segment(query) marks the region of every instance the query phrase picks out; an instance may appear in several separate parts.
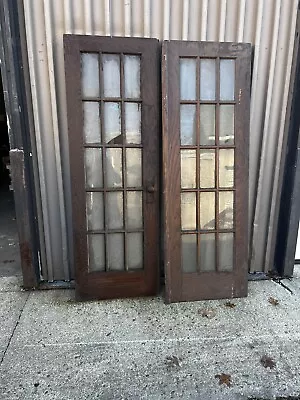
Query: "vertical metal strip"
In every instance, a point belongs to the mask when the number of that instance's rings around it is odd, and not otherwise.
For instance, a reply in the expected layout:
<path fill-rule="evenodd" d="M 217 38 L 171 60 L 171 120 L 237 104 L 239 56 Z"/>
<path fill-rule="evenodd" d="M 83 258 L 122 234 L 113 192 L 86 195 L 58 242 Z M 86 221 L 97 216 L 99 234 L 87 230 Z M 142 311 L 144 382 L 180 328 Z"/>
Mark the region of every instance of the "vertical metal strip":
<path fill-rule="evenodd" d="M 105 23 L 105 35 L 107 36 L 111 36 L 111 1 L 109 0 L 104 0 L 104 5 Z"/>
<path fill-rule="evenodd" d="M 92 35 L 93 33 L 92 13 L 92 5 L 91 0 L 84 0 L 84 15 L 85 33 L 87 35 Z"/>
<path fill-rule="evenodd" d="M 208 10 L 208 0 L 203 0 L 202 3 L 202 9 L 201 16 L 202 14 L 201 23 L 201 41 L 206 41 L 207 35 L 207 28 Z"/>
<path fill-rule="evenodd" d="M 71 0 L 64 0 L 64 24 L 65 32 L 66 34 L 70 34 L 73 33 L 73 28 L 74 30 L 73 23 L 73 17 L 72 13 Z"/>
<path fill-rule="evenodd" d="M 224 43 L 225 39 L 226 19 L 227 0 L 221 0 L 220 20 L 219 37 L 219 41 Z"/>
<path fill-rule="evenodd" d="M 238 29 L 237 40 L 239 42 L 243 42 L 244 35 L 245 21 L 246 2 L 246 0 L 240 0 L 239 11 Z"/>
<path fill-rule="evenodd" d="M 125 1 L 124 2 L 124 36 L 126 37 L 130 37 L 131 35 L 131 0 L 127 0 Z"/>
<path fill-rule="evenodd" d="M 146 38 L 150 38 L 151 36 L 151 0 L 144 0 L 144 13 L 143 18 L 144 26 L 143 24 L 144 30 L 144 37 Z"/>
<path fill-rule="evenodd" d="M 170 4 L 170 0 L 164 0 L 163 19 L 163 39 L 165 40 L 169 40 L 170 34 L 170 11 L 171 13 Z"/>
<path fill-rule="evenodd" d="M 188 40 L 189 34 L 189 14 L 190 4 L 190 0 L 183 0 L 183 5 L 182 24 L 182 40 Z"/>

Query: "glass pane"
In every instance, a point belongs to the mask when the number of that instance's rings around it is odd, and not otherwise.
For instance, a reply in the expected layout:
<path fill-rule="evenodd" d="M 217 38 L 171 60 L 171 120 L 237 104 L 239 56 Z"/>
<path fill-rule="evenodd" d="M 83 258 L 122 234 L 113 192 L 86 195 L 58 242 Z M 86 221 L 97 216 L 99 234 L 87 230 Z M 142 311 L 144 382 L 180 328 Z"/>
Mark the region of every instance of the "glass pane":
<path fill-rule="evenodd" d="M 200 229 L 204 230 L 215 229 L 215 193 L 213 192 L 201 192 L 200 195 Z"/>
<path fill-rule="evenodd" d="M 107 242 L 108 270 L 112 270 L 123 271 L 124 269 L 124 234 L 120 233 L 115 233 L 117 234 L 108 234 L 107 237 Z"/>
<path fill-rule="evenodd" d="M 219 236 L 219 271 L 232 271 L 233 269 L 233 251 L 234 237 L 233 233 L 220 233 Z"/>
<path fill-rule="evenodd" d="M 234 100 L 235 78 L 235 60 L 232 59 L 228 60 L 224 59 L 220 59 L 220 100 Z"/>
<path fill-rule="evenodd" d="M 128 191 L 127 194 L 127 225 L 128 229 L 139 229 L 143 227 L 143 219 L 142 208 L 143 210 L 142 201 L 142 192 L 132 191 Z"/>
<path fill-rule="evenodd" d="M 123 139 L 121 133 L 121 119 L 120 104 L 115 102 L 105 102 L 104 105 L 104 137 L 105 143 L 112 144 L 123 144 Z"/>
<path fill-rule="evenodd" d="M 180 108 L 180 129 L 181 141 L 181 145 L 195 145 L 196 143 L 196 134 L 197 130 L 196 121 L 196 106 L 194 105 L 181 105 Z"/>
<path fill-rule="evenodd" d="M 104 218 L 103 197 L 103 193 L 99 192 L 89 192 L 87 193 L 86 194 L 86 207 L 87 229 L 90 230 L 100 230 L 104 229 L 104 222 L 103 224 Z"/>
<path fill-rule="evenodd" d="M 122 149 L 118 148 L 107 148 L 106 151 L 106 183 L 108 188 L 116 188 L 121 187 L 123 186 L 122 171 Z"/>
<path fill-rule="evenodd" d="M 214 188 L 215 186 L 215 150 L 205 149 L 204 150 L 200 150 L 200 187 L 203 188 Z"/>
<path fill-rule="evenodd" d="M 181 224 L 182 230 L 195 230 L 196 228 L 196 193 L 194 192 L 192 193 L 181 193 Z"/>
<path fill-rule="evenodd" d="M 106 195 L 106 211 L 107 225 L 108 229 L 122 229 L 124 225 L 123 222 L 123 192 L 107 192 Z"/>
<path fill-rule="evenodd" d="M 126 169 L 127 183 L 127 187 L 141 187 L 142 185 L 142 150 L 140 149 L 127 148 L 126 151 Z"/>
<path fill-rule="evenodd" d="M 216 98 L 216 63 L 214 59 L 201 59 L 200 62 L 200 100 L 215 100 Z"/>
<path fill-rule="evenodd" d="M 103 72 L 103 85 L 104 97 L 120 97 L 120 59 L 119 55 L 109 54 L 102 54 Z"/>
<path fill-rule="evenodd" d="M 226 191 L 222 192 L 219 192 L 219 228 L 222 229 L 232 229 L 233 227 L 233 213 L 234 215 L 233 204 L 234 192 Z"/>
<path fill-rule="evenodd" d="M 125 127 L 126 139 L 126 143 L 133 144 L 140 144 L 141 142 L 141 104 L 139 103 L 125 103 Z"/>
<path fill-rule="evenodd" d="M 213 105 L 200 105 L 200 145 L 214 145 L 215 143 L 215 106 Z"/>
<path fill-rule="evenodd" d="M 125 89 L 125 97 L 128 98 L 140 98 L 140 57 L 138 56 L 127 55 L 125 56 L 124 57 L 124 67 Z"/>
<path fill-rule="evenodd" d="M 194 234 L 185 234 L 181 236 L 182 240 L 182 249 L 181 247 L 182 255 L 182 268 L 183 272 L 189 273 L 192 272 L 196 272 L 197 270 L 197 236 Z"/>
<path fill-rule="evenodd" d="M 229 188 L 234 186 L 234 149 L 220 149 L 219 152 L 219 186 L 222 187 L 229 187 Z"/>
<path fill-rule="evenodd" d="M 127 266 L 129 270 L 143 269 L 143 235 L 140 231 L 139 233 L 128 233 L 127 236 Z"/>
<path fill-rule="evenodd" d="M 196 150 L 181 150 L 181 187 L 184 188 L 196 188 Z"/>
<path fill-rule="evenodd" d="M 196 100 L 196 59 L 181 58 L 180 61 L 180 96 L 181 100 Z"/>
<path fill-rule="evenodd" d="M 102 161 L 102 149 L 98 148 L 86 148 L 85 151 L 85 170 L 86 182 L 86 186 L 92 188 L 103 188 Z"/>
<path fill-rule="evenodd" d="M 219 141 L 220 145 L 225 144 L 229 145 L 234 143 L 234 105 L 220 105 L 220 128 L 219 126 L 220 134 Z"/>
<path fill-rule="evenodd" d="M 95 271 L 105 271 L 105 252 L 104 239 L 104 235 L 100 234 L 96 234 L 94 235 L 89 235 L 87 236 L 88 246 L 88 260 L 89 270 L 90 272 Z"/>
<path fill-rule="evenodd" d="M 201 272 L 210 271 L 215 271 L 215 234 L 201 234 L 200 237 L 200 268 Z"/>
<path fill-rule="evenodd" d="M 82 93 L 83 97 L 100 97 L 99 84 L 99 65 L 98 54 L 88 53 L 82 53 L 81 56 L 82 80 Z"/>
<path fill-rule="evenodd" d="M 101 140 L 100 135 L 100 125 L 99 102 L 83 102 L 83 130 L 85 141 L 85 143 L 100 143 Z"/>

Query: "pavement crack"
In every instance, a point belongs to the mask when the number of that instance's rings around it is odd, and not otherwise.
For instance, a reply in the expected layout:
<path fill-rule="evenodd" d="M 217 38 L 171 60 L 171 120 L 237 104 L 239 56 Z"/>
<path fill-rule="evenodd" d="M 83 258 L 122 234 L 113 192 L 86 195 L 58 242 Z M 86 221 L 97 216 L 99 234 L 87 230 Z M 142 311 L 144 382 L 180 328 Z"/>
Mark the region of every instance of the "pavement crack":
<path fill-rule="evenodd" d="M 18 326 L 22 315 L 25 307 L 27 303 L 28 299 L 30 295 L 30 293 L 28 293 L 25 300 L 23 305 L 20 310 L 18 318 L 14 327 L 11 334 L 6 347 L 1 358 L 0 363 L 0 368 L 4 360 L 6 354 L 8 350 L 15 332 Z"/>

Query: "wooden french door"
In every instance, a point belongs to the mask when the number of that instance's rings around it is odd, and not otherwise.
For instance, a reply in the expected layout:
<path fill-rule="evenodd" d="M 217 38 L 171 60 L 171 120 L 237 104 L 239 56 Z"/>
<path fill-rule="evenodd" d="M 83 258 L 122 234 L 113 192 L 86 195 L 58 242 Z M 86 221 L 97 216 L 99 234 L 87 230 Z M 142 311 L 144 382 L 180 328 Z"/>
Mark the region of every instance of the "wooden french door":
<path fill-rule="evenodd" d="M 64 40 L 70 160 L 72 194 L 75 270 L 76 274 L 76 294 L 78 299 L 127 297 L 156 294 L 158 287 L 159 275 L 159 145 L 160 63 L 159 45 L 157 39 L 123 38 L 115 38 L 91 36 L 65 35 Z"/>
<path fill-rule="evenodd" d="M 168 302 L 207 299 L 241 297 L 247 295 L 248 248 L 248 142 L 251 45 L 238 43 L 188 42 L 169 41 L 163 43 L 162 70 L 163 112 L 163 180 L 164 204 L 164 238 L 166 277 L 166 297 Z"/>

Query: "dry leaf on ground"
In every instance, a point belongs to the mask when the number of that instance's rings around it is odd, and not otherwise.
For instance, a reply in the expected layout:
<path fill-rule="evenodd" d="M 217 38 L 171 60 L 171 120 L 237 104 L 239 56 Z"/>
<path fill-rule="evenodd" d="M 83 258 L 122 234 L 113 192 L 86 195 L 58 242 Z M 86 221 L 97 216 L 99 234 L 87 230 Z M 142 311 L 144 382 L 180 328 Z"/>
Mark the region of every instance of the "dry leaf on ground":
<path fill-rule="evenodd" d="M 199 315 L 200 313 L 202 317 L 205 317 L 209 319 L 214 318 L 216 315 L 217 314 L 215 309 L 211 308 L 207 308 L 199 310 Z"/>
<path fill-rule="evenodd" d="M 268 368 L 272 369 L 276 366 L 276 362 L 270 357 L 265 355 L 261 357 L 260 361 L 264 368 Z"/>
<path fill-rule="evenodd" d="M 276 299 L 272 297 L 269 297 L 268 302 L 273 305 L 276 306 L 279 304 L 279 300 Z"/>
<path fill-rule="evenodd" d="M 236 304 L 229 301 L 227 301 L 224 305 L 229 308 L 235 308 L 236 306 Z"/>
<path fill-rule="evenodd" d="M 225 374 L 224 373 L 220 374 L 214 375 L 216 376 L 214 377 L 219 379 L 219 385 L 225 384 L 227 386 L 231 386 L 232 382 L 231 381 L 231 375 Z"/>

